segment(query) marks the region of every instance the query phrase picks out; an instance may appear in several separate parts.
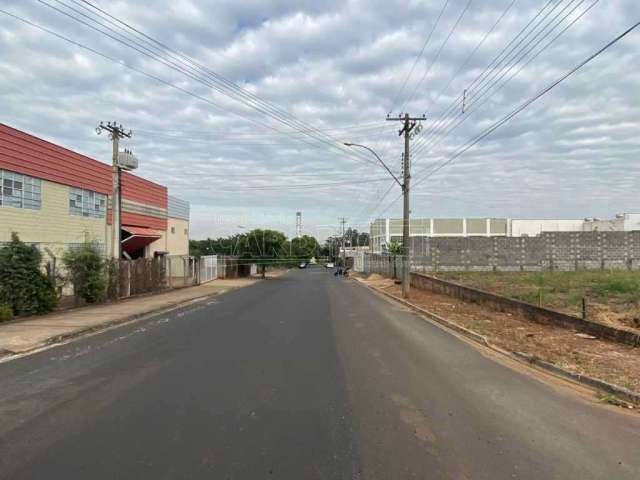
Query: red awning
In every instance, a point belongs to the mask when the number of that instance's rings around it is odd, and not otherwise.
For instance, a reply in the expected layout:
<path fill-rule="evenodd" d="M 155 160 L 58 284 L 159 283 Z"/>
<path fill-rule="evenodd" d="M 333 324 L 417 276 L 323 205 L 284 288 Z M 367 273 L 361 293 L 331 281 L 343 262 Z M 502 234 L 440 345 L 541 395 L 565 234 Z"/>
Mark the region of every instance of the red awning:
<path fill-rule="evenodd" d="M 131 235 L 122 241 L 122 247 L 125 252 L 133 252 L 141 249 L 158 239 L 161 238 L 161 233 L 157 231 L 148 228 L 125 225 L 123 225 L 122 229 Z"/>

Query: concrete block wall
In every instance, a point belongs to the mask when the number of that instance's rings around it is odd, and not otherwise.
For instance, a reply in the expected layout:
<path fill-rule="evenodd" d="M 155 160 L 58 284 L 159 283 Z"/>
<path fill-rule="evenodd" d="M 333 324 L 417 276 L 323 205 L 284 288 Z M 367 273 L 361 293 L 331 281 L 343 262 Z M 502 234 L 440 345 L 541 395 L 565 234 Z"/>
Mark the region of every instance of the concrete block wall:
<path fill-rule="evenodd" d="M 549 232 L 533 237 L 412 237 L 410 246 L 412 251 L 411 264 L 412 271 L 422 272 L 437 271 L 565 271 L 599 269 L 640 269 L 640 231 L 622 232 L 617 231 L 605 232 Z M 389 268 L 389 261 L 386 255 L 372 255 L 365 261 L 368 271 L 386 274 Z"/>

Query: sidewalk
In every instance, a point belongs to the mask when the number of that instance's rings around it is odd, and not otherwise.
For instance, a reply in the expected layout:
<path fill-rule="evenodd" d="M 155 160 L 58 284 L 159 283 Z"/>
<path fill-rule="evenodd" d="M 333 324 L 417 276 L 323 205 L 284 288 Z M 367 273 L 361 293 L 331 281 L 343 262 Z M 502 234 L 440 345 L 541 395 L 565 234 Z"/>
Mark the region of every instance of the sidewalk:
<path fill-rule="evenodd" d="M 41 316 L 34 316 L 6 323 L 0 323 L 0 359 L 4 357 L 27 352 L 79 335 L 131 320 L 144 315 L 174 307 L 189 301 L 223 293 L 232 289 L 248 286 L 259 280 L 255 278 L 241 278 L 237 279 L 218 279 L 203 285 L 174 290 L 158 294 L 134 297 L 118 302 L 82 307 L 53 313 Z"/>

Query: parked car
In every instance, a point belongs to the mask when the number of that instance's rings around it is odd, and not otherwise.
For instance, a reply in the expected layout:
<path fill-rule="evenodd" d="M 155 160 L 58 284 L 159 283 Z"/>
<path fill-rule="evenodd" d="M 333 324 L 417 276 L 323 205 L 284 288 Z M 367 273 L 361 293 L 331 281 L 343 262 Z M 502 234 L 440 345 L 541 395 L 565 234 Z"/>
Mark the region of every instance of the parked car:
<path fill-rule="evenodd" d="M 325 264 L 325 267 L 328 268 L 334 268 L 334 264 L 333 262 L 329 262 Z"/>
<path fill-rule="evenodd" d="M 303 269 L 305 269 L 307 267 L 307 263 L 305 262 L 301 262 L 298 267 L 298 268 Z"/>

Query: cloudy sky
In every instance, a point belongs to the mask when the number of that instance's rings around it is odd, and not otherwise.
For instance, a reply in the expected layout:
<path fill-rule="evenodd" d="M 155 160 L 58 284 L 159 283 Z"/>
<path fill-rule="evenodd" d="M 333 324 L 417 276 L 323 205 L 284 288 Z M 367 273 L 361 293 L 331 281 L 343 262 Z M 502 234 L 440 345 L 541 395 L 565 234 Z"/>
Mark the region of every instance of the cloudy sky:
<path fill-rule="evenodd" d="M 100 120 L 116 120 L 135 132 L 125 145 L 137 154 L 142 165 L 137 174 L 169 186 L 170 193 L 192 202 L 192 237 L 225 235 L 242 227 L 273 227 L 292 234 L 297 210 L 303 211 L 304 231 L 324 238 L 338 230 L 338 216 L 363 230 L 374 217 L 401 215 L 400 190 L 367 151 L 342 147 L 342 142 L 363 143 L 376 150 L 399 176 L 403 144 L 397 133 L 398 123 L 384 121 L 387 114 L 427 115 L 420 133 L 412 140 L 413 216 L 492 216 L 522 218 L 577 218 L 639 211 L 640 133 L 640 28 L 448 165 L 426 176 L 478 135 L 640 19 L 640 2 L 634 0 L 448 0 L 378 1 L 266 0 L 163 0 L 139 2 L 115 0 L 0 0 L 0 121 L 109 163 L 110 142 L 93 131 Z M 25 19 L 41 28 L 22 22 L 6 13 Z"/>

